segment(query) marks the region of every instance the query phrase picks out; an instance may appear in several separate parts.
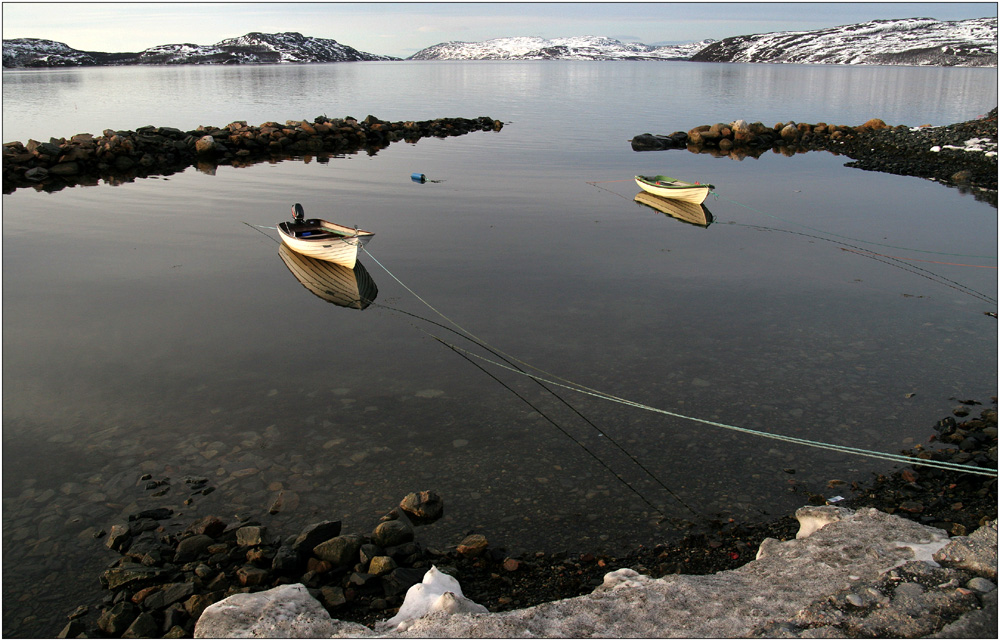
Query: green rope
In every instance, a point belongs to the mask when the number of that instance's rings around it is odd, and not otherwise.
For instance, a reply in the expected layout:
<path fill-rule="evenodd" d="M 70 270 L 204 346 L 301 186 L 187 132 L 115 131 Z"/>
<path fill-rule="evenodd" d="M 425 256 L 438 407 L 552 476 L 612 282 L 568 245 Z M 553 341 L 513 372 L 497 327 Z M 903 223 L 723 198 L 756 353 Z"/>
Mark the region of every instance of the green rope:
<path fill-rule="evenodd" d="M 427 307 L 481 346 L 493 352 L 562 382 L 558 382 L 520 369 L 491 360 L 449 343 L 436 336 L 430 335 L 452 349 L 523 376 L 566 389 L 624 405 L 673 417 L 756 436 L 822 449 L 913 465 L 933 467 L 954 471 L 996 477 L 997 470 L 970 465 L 939 461 L 882 452 L 765 432 L 685 415 L 654 407 L 609 394 L 574 382 L 541 369 L 513 356 L 489 344 L 465 329 L 434 307 L 405 284 L 366 249 L 361 248 L 393 279 Z"/>
<path fill-rule="evenodd" d="M 997 470 L 970 465 L 941 461 L 936 461 L 903 455 L 886 453 L 867 449 L 826 443 L 818 441 L 765 432 L 681 414 L 622 398 L 583 386 L 568 382 L 564 384 L 533 374 L 521 371 L 447 343 L 438 337 L 433 337 L 450 347 L 491 364 L 550 384 L 605 400 L 677 418 L 696 422 L 756 436 L 823 449 L 920 466 L 935 467 L 947 470 L 997 477 Z"/>
<path fill-rule="evenodd" d="M 971 258 L 978 258 L 997 259 L 997 256 L 985 255 L 973 255 L 943 252 L 916 249 L 911 247 L 899 246 L 874 242 L 837 234 L 817 228 L 809 226 L 793 220 L 787 219 L 739 202 L 730 198 L 724 196 L 713 190 L 711 193 L 717 197 L 754 212 L 788 223 L 798 225 L 807 229 L 836 237 L 872 245 L 891 248 L 930 254 L 960 257 Z"/>

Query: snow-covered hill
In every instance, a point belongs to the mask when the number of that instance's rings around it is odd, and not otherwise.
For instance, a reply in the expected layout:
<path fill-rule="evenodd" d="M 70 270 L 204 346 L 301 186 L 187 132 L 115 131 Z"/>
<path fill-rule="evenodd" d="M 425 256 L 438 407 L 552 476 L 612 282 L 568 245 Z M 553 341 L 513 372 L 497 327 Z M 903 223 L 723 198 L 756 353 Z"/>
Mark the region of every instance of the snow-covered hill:
<path fill-rule="evenodd" d="M 710 40 L 694 43 L 656 47 L 639 43 L 625 43 L 611 38 L 594 36 L 581 36 L 547 39 L 536 37 L 515 37 L 501 38 L 480 42 L 446 42 L 424 49 L 411 56 L 409 60 L 529 60 L 552 59 L 596 60 L 684 60 L 714 41 Z"/>
<path fill-rule="evenodd" d="M 77 51 L 65 44 L 49 40 L 31 39 L 3 40 L 3 67 L 41 67 L 64 66 L 190 64 L 234 64 L 299 63 L 387 60 L 395 58 L 362 52 L 331 39 L 308 37 L 296 32 L 269 34 L 254 32 L 240 37 L 223 40 L 213 45 L 171 44 L 155 46 L 137 53 L 110 53 Z"/>
<path fill-rule="evenodd" d="M 880 20 L 813 31 L 779 32 L 726 38 L 710 45 L 692 57 L 692 61 L 722 62 L 805 63 L 895 65 L 967 66 L 997 66 L 997 17 L 949 22 L 944 22 L 929 18 Z"/>

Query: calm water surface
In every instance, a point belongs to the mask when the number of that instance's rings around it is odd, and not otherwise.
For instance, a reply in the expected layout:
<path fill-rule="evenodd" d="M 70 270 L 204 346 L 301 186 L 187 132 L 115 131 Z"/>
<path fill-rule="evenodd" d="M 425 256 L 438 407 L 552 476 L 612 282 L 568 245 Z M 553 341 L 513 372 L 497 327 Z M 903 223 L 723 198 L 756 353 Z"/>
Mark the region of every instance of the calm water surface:
<path fill-rule="evenodd" d="M 634 153 L 626 141 L 638 132 L 664 133 L 732 119 L 857 124 L 875 116 L 893 124 L 946 124 L 975 117 L 995 105 L 996 70 L 613 63 L 361 63 L 286 67 L 102 69 L 4 73 L 3 140 L 23 140 L 153 125 L 176 127 L 369 114 L 390 120 L 491 116 L 507 123 L 501 132 L 396 144 L 376 154 L 230 168 L 48 193 L 21 190 L 3 197 L 3 496 L 4 634 L 54 636 L 74 607 L 100 598 L 96 575 L 114 556 L 93 535 L 141 508 L 168 506 L 183 524 L 203 515 L 252 516 L 285 534 L 320 519 L 343 519 L 346 531 L 365 532 L 407 492 L 432 488 L 445 498 L 447 516 L 417 533 L 426 546 L 452 545 L 472 530 L 514 550 L 618 550 L 663 539 L 711 517 L 753 518 L 787 513 L 807 501 L 807 491 L 833 496 L 832 479 L 865 480 L 888 463 L 783 444 L 623 406 L 563 389 L 547 392 L 526 378 L 455 351 L 438 340 L 494 358 L 455 334 L 408 314 L 443 322 L 393 277 L 491 346 L 579 384 L 676 413 L 781 434 L 891 452 L 922 442 L 961 397 L 986 400 L 997 391 L 996 307 L 997 209 L 929 181 L 853 170 L 829 153 L 737 161 L 681 152 Z M 249 228 L 282 221 L 295 201 L 316 215 L 377 232 L 362 263 L 379 288 L 375 304 L 363 310 L 339 307 L 315 296 L 284 266 L 273 231 Z M 714 183 L 720 195 L 705 202 L 716 221 L 706 228 L 689 225 L 634 202 L 633 174 L 662 173 Z M 193 478 L 207 478 L 216 491 L 184 505 Z M 169 482 L 162 497 L 136 481 L 144 472 Z M 436 182 L 412 183 L 413 171 Z"/>

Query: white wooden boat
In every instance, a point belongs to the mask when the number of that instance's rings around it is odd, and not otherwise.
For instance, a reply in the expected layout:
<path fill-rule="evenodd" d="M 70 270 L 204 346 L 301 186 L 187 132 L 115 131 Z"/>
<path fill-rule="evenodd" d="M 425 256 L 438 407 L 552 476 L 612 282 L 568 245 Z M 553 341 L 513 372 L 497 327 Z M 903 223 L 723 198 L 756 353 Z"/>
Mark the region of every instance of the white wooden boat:
<path fill-rule="evenodd" d="M 665 198 L 645 192 L 640 192 L 635 196 L 634 201 L 645 206 L 652 208 L 674 219 L 704 228 L 708 227 L 714 220 L 713 214 L 703 205 L 672 199 Z"/>
<path fill-rule="evenodd" d="M 287 245 L 279 245 L 279 254 L 283 262 L 295 278 L 307 289 L 319 298 L 338 306 L 362 310 L 366 308 L 376 299 L 378 292 L 376 284 L 361 262 L 356 262 L 353 268 L 326 261 L 310 258 L 292 250 Z"/>
<path fill-rule="evenodd" d="M 356 262 L 358 249 L 369 241 L 374 233 L 319 219 L 305 219 L 303 207 L 297 203 L 293 208 L 294 219 L 289 222 L 281 222 L 277 226 L 281 239 L 288 247 L 303 255 L 353 268 Z"/>
<path fill-rule="evenodd" d="M 707 197 L 711 189 L 714 189 L 714 185 L 708 184 L 682 182 L 668 176 L 658 175 L 656 176 L 635 176 L 635 180 L 639 187 L 649 193 L 659 196 L 697 204 L 701 204 Z"/>

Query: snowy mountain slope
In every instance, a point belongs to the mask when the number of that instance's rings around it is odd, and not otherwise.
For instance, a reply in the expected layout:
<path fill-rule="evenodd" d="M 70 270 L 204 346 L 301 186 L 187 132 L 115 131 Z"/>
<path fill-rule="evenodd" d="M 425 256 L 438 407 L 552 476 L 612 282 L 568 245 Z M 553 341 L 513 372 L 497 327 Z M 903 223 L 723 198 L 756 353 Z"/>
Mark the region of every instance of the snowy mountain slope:
<path fill-rule="evenodd" d="M 708 40 L 702 42 L 658 47 L 637 43 L 625 43 L 611 38 L 594 36 L 545 39 L 537 37 L 508 37 L 479 42 L 446 42 L 424 49 L 409 57 L 408 60 L 529 60 L 552 59 L 597 60 L 634 60 L 638 59 L 679 60 L 686 59 L 712 42 Z"/>
<path fill-rule="evenodd" d="M 710 45 L 692 57 L 691 61 L 720 62 L 755 62 L 778 63 L 967 66 L 997 66 L 997 17 L 949 22 L 943 22 L 928 18 L 880 20 L 813 31 L 770 33 L 726 38 Z"/>
<path fill-rule="evenodd" d="M 3 67 L 33 67 L 166 64 L 263 64 L 390 60 L 395 58 L 362 52 L 331 39 L 307 37 L 295 32 L 269 34 L 254 32 L 235 38 L 227 39 L 213 45 L 177 44 L 158 45 L 136 53 L 123 53 L 81 52 L 56 41 L 33 39 L 3 40 Z"/>
<path fill-rule="evenodd" d="M 50 40 L 31 38 L 20 38 L 9 40 L 3 40 L 2 63 L 4 67 L 39 67 L 62 66 L 79 66 L 99 64 L 91 54 L 73 49 L 66 44 Z"/>

